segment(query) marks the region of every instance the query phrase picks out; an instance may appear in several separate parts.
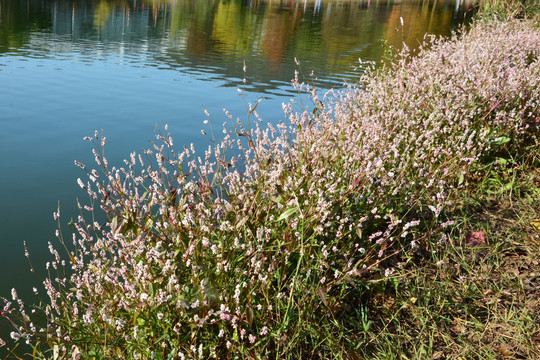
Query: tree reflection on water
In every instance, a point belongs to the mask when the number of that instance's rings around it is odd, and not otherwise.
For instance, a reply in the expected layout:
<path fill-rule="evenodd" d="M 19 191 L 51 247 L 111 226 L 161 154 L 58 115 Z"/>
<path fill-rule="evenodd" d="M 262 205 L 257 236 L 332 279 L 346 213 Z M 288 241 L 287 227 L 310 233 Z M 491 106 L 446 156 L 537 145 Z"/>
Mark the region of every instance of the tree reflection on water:
<path fill-rule="evenodd" d="M 301 59 L 305 69 L 313 69 L 331 86 L 341 85 L 343 80 L 351 81 L 358 75 L 354 69 L 360 57 L 364 60 L 379 60 L 384 50 L 380 39 L 386 39 L 386 45 L 400 48 L 403 42 L 414 49 L 426 34 L 447 35 L 472 16 L 472 1 L 407 0 L 399 1 L 326 0 L 278 1 L 204 0 L 132 1 L 54 1 L 32 0 L 22 3 L 16 0 L 0 1 L 0 53 L 22 51 L 28 47 L 41 50 L 45 56 L 49 52 L 83 52 L 89 56 L 97 50 L 136 56 L 146 55 L 150 63 L 195 71 L 203 70 L 240 78 L 244 59 L 257 70 L 253 80 L 266 84 L 274 80 L 290 80 L 295 58 Z"/>

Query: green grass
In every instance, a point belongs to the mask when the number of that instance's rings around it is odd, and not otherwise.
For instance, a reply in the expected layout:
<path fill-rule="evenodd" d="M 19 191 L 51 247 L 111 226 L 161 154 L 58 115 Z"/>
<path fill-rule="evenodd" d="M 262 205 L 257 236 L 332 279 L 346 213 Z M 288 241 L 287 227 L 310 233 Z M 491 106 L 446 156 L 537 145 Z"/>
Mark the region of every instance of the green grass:
<path fill-rule="evenodd" d="M 459 191 L 454 207 L 444 215 L 457 219 L 455 225 L 446 229 L 446 240 L 435 247 L 436 238 L 429 239 L 414 253 L 410 253 L 400 259 L 404 266 L 372 292 L 368 308 L 369 317 L 375 319 L 372 327 L 364 333 L 367 339 L 361 358 L 370 359 L 540 359 L 540 152 L 537 146 L 531 147 L 526 159 L 499 158 L 496 162 L 506 164 L 485 166 L 467 180 L 469 186 Z M 480 231 L 485 234 L 486 244 L 473 247 L 465 241 L 466 234 Z"/>
<path fill-rule="evenodd" d="M 486 17 L 499 19 L 503 20 L 517 18 L 525 18 L 538 20 L 539 16 L 540 5 L 537 0 L 479 0 L 478 2 L 479 12 L 478 17 Z"/>

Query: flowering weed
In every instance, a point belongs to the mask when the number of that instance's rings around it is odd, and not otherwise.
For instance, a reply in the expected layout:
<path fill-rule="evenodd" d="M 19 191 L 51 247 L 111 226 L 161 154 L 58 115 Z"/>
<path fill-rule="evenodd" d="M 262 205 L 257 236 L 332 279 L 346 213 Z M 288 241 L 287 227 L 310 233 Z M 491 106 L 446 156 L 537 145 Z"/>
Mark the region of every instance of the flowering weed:
<path fill-rule="evenodd" d="M 14 291 L 12 303 L 7 300 L 1 314 L 14 324 L 13 338 L 33 345 L 37 357 L 102 357 L 143 359 L 270 358 L 354 358 L 372 324 L 367 317 L 367 290 L 372 279 L 392 276 L 394 255 L 417 247 L 445 222 L 441 217 L 455 187 L 464 186 L 472 169 L 503 146 L 516 153 L 538 136 L 540 69 L 540 32 L 523 22 L 475 24 L 469 33 L 446 40 L 431 40 L 430 48 L 413 57 L 403 52 L 388 71 L 369 70 L 359 85 L 321 96 L 312 87 L 294 80 L 293 86 L 310 94 L 315 110 L 296 110 L 293 103 L 282 106 L 288 122 L 264 126 L 253 105 L 249 104 L 247 125 L 229 114 L 223 126 L 223 137 L 199 156 L 192 145 L 177 152 L 169 135 L 159 134 L 153 146 L 140 154 L 133 153 L 121 166 L 109 166 L 105 154 L 105 137 L 97 132 L 86 140 L 92 141 L 97 170 L 76 162 L 86 173 L 86 179 L 77 181 L 89 193 L 89 205 L 82 205 L 70 244 L 60 230 L 57 236 L 68 252 L 65 258 L 51 245 L 52 258 L 44 284 L 48 301 L 29 312 Z M 34 312 L 42 312 L 47 325 L 36 325 Z M 106 224 L 95 221 L 97 211 L 105 212 Z M 54 215 L 60 225 L 60 211 Z"/>

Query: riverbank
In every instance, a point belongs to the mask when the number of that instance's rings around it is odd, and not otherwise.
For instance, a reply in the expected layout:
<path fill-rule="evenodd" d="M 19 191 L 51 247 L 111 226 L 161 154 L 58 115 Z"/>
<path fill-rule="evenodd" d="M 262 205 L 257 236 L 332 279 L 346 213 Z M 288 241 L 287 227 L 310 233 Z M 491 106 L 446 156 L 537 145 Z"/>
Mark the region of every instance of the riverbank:
<path fill-rule="evenodd" d="M 105 139 L 99 132 L 86 140 L 94 142 L 97 170 L 77 163 L 89 176 L 78 184 L 89 192 L 90 202 L 80 210 L 86 215 L 73 224 L 76 234 L 73 245 L 65 243 L 70 254 L 62 256 L 51 246 L 50 278 L 46 279 L 43 312 L 49 325 L 41 330 L 32 320 L 34 316 L 13 291 L 11 304 L 3 309 L 1 315 L 19 324 L 11 336 L 34 345 L 38 356 L 52 357 L 52 350 L 62 357 L 161 358 L 426 358 L 494 358 L 501 355 L 534 356 L 538 333 L 537 302 L 534 287 L 537 276 L 538 237 L 534 219 L 538 218 L 538 134 L 540 71 L 540 32 L 530 22 L 493 22 L 477 22 L 468 33 L 446 41 L 436 41 L 413 57 L 398 55 L 390 69 L 369 71 L 359 85 L 338 93 L 318 94 L 315 89 L 295 81 L 296 88 L 311 95 L 311 107 L 283 106 L 290 123 L 266 127 L 256 114 L 256 104 L 248 105 L 248 121 L 237 121 L 232 115 L 223 128 L 224 135 L 202 155 L 189 148 L 176 152 L 168 134 L 159 134 L 154 147 L 139 156 L 135 154 L 120 168 L 109 167 L 104 153 Z M 100 207 L 107 214 L 108 222 L 100 225 L 91 220 Z M 59 230 L 59 242 L 72 241 Z"/>
<path fill-rule="evenodd" d="M 369 318 L 373 320 L 366 334 L 364 357 L 370 359 L 399 359 L 402 355 L 409 359 L 536 359 L 540 353 L 540 283 L 538 275 L 540 270 L 540 165 L 540 155 L 537 144 L 527 155 L 518 157 L 505 153 L 471 174 L 468 186 L 457 193 L 453 204 L 444 215 L 455 222 L 437 240 L 437 236 L 428 236 L 425 247 L 399 258 L 402 265 L 390 278 L 375 285 L 370 297 Z"/>

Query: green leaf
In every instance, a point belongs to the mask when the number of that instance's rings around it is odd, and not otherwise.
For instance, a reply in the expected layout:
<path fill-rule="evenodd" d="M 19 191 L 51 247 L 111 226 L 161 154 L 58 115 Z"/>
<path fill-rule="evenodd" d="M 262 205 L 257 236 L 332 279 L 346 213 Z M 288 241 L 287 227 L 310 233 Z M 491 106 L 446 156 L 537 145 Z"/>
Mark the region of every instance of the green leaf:
<path fill-rule="evenodd" d="M 147 230 L 148 231 L 152 229 L 153 223 L 154 223 L 152 218 L 150 217 L 149 217 L 145 224 L 145 230 Z"/>
<path fill-rule="evenodd" d="M 464 174 L 462 173 L 460 173 L 458 181 L 458 185 L 459 185 L 463 184 L 464 180 Z"/>
<path fill-rule="evenodd" d="M 298 207 L 294 207 L 292 208 L 291 208 L 282 213 L 278 219 L 278 221 L 280 221 L 286 218 L 287 218 L 292 215 L 298 211 Z"/>
<path fill-rule="evenodd" d="M 248 321 L 249 327 L 251 327 L 253 322 L 254 316 L 254 314 L 252 308 L 249 308 L 248 311 Z"/>
<path fill-rule="evenodd" d="M 140 200 L 143 201 L 146 197 L 146 195 L 147 197 L 149 193 L 147 192 L 149 191 L 145 191 L 142 195 Z"/>
<path fill-rule="evenodd" d="M 175 359 L 176 357 L 177 350 L 173 348 L 170 354 L 168 355 L 167 359 L 170 360 Z"/>
<path fill-rule="evenodd" d="M 73 231 L 75 231 L 76 230 L 74 224 L 73 218 L 72 217 L 68 223 L 68 227 Z"/>
<path fill-rule="evenodd" d="M 536 219 L 532 221 L 531 220 L 531 224 L 536 230 L 536 231 L 540 232 L 540 219 Z"/>
<path fill-rule="evenodd" d="M 248 219 L 247 215 L 246 217 L 242 218 L 236 225 L 236 229 L 239 229 L 243 227 L 246 223 Z"/>
<path fill-rule="evenodd" d="M 506 143 L 510 141 L 511 139 L 507 137 L 502 136 L 493 140 L 491 144 L 494 145 L 501 145 Z"/>
<path fill-rule="evenodd" d="M 111 221 L 110 224 L 110 228 L 113 233 L 115 233 L 118 227 L 118 218 L 115 216 L 114 216 Z"/>
<path fill-rule="evenodd" d="M 280 195 L 273 197 L 272 200 L 277 203 L 283 203 L 283 197 Z"/>

